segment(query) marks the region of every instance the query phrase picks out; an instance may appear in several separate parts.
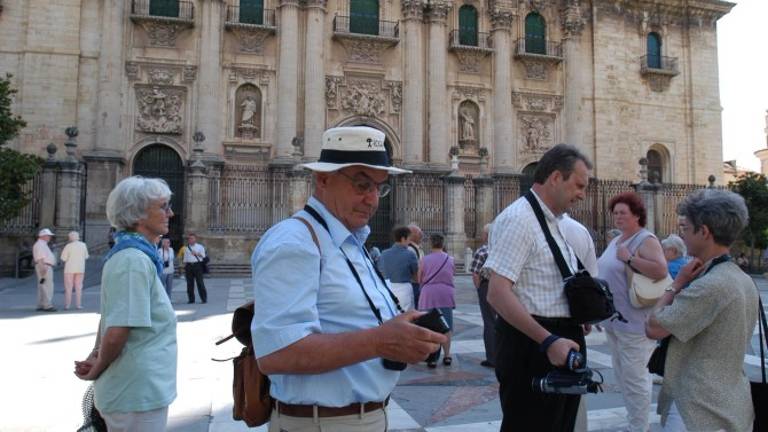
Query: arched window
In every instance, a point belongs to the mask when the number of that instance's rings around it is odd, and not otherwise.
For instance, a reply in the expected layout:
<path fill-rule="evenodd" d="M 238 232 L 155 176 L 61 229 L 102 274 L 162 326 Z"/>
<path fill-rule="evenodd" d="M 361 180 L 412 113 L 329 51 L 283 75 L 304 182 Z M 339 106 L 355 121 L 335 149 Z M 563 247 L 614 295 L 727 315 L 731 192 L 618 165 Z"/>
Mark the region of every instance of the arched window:
<path fill-rule="evenodd" d="M 648 178 L 649 182 L 654 183 L 662 183 L 664 179 L 663 178 L 663 161 L 661 153 L 656 150 L 652 149 L 647 152 L 646 158 L 647 162 Z"/>
<path fill-rule="evenodd" d="M 178 0 L 150 0 L 149 7 L 149 14 L 152 16 L 175 17 L 179 17 L 179 4 Z"/>
<path fill-rule="evenodd" d="M 350 0 L 350 32 L 354 33 L 375 35 L 379 35 L 379 4 L 378 0 Z"/>
<path fill-rule="evenodd" d="M 661 46 L 662 42 L 661 38 L 659 34 L 654 32 L 650 32 L 647 37 L 647 65 L 649 68 L 660 69 L 662 68 L 661 53 Z"/>
<path fill-rule="evenodd" d="M 264 5 L 263 0 L 240 0 L 239 15 L 239 22 L 241 23 L 263 25 L 264 9 Z"/>
<path fill-rule="evenodd" d="M 469 46 L 478 46 L 478 17 L 477 10 L 472 5 L 463 5 L 459 10 L 459 41 L 460 45 Z"/>
<path fill-rule="evenodd" d="M 527 15 L 525 19 L 525 50 L 527 53 L 540 54 L 546 55 L 546 26 L 544 18 L 540 14 L 533 12 Z"/>

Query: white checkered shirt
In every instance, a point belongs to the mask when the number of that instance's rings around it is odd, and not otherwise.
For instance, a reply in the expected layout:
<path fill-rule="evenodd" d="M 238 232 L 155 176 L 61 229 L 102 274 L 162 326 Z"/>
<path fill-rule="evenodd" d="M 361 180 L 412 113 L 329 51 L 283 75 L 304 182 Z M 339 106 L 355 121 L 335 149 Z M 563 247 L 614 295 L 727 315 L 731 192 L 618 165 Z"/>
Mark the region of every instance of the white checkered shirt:
<path fill-rule="evenodd" d="M 494 221 L 489 243 L 489 256 L 484 267 L 514 282 L 513 291 L 530 314 L 543 317 L 570 317 L 570 312 L 563 288 L 562 278 L 538 221 L 529 203 L 524 197 L 520 197 L 503 211 Z M 551 233 L 572 270 L 578 268 L 575 255 L 565 241 L 558 225 L 558 220 L 545 204 L 534 194 L 541 206 Z"/>

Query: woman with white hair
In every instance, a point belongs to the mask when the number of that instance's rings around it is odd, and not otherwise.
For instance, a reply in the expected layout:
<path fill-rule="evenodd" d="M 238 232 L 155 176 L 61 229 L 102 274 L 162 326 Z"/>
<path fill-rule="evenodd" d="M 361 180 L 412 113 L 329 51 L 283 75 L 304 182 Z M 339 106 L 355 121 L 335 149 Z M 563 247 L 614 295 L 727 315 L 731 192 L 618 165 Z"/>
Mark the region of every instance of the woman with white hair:
<path fill-rule="evenodd" d="M 75 289 L 75 304 L 77 309 L 82 309 L 82 304 L 81 300 L 85 268 L 85 263 L 89 256 L 86 244 L 80 240 L 79 233 L 74 230 L 68 234 L 69 241 L 62 251 L 61 256 L 61 260 L 65 262 L 64 273 L 65 303 L 65 309 L 69 309 L 71 304 L 72 289 Z"/>
<path fill-rule="evenodd" d="M 672 279 L 676 277 L 681 268 L 688 262 L 687 253 L 687 249 L 682 238 L 675 234 L 671 234 L 661 242 L 662 247 L 667 264 L 669 274 Z"/>
<path fill-rule="evenodd" d="M 163 180 L 135 176 L 121 180 L 109 195 L 106 205 L 107 218 L 117 231 L 115 237 L 116 243 L 106 256 L 102 274 L 100 320 L 95 347 L 85 361 L 75 363 L 75 375 L 84 380 L 94 380 L 94 404 L 106 421 L 109 431 L 126 431 L 158 432 L 165 431 L 169 405 L 176 397 L 177 350 L 175 313 L 160 279 L 163 267 L 154 243 L 158 236 L 168 233 L 168 222 L 173 213 L 170 207 L 171 191 Z"/>

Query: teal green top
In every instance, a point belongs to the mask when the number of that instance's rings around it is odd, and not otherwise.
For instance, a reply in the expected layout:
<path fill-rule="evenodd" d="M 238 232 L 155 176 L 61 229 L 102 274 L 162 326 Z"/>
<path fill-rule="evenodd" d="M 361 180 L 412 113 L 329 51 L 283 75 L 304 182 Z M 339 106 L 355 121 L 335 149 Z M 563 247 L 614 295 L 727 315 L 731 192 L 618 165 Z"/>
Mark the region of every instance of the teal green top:
<path fill-rule="evenodd" d="M 101 322 L 100 333 L 102 337 L 109 327 L 131 327 L 129 337 L 122 352 L 94 383 L 95 407 L 103 413 L 146 411 L 166 407 L 176 398 L 177 348 L 175 312 L 158 276 L 154 263 L 142 252 L 134 248 L 119 251 L 107 261 L 103 269 L 101 287 Z"/>

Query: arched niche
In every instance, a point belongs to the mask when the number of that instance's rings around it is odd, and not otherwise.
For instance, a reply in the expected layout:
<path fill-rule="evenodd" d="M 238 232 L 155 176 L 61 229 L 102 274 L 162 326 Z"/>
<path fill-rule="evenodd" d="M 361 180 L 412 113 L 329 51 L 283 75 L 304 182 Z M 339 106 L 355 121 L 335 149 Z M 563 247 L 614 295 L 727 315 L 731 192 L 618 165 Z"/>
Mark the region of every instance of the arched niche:
<path fill-rule="evenodd" d="M 246 140 L 262 138 L 262 94 L 259 88 L 252 84 L 243 84 L 237 89 L 235 97 L 235 135 Z"/>

